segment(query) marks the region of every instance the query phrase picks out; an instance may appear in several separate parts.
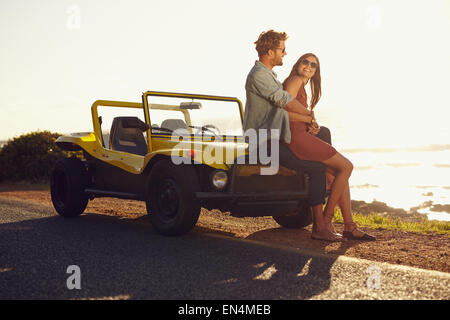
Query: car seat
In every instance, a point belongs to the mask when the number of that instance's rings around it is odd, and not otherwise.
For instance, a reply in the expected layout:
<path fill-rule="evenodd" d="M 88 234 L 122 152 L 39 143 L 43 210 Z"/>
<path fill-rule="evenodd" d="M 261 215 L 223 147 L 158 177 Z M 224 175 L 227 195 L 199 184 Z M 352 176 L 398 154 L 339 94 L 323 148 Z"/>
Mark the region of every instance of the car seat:
<path fill-rule="evenodd" d="M 188 130 L 187 124 L 181 119 L 165 119 L 161 124 L 161 128 L 165 128 L 170 129 L 174 131 L 178 129 L 184 129 Z"/>
<path fill-rule="evenodd" d="M 147 131 L 148 127 L 143 121 L 136 117 L 115 117 L 112 124 L 110 133 L 109 142 L 110 148 L 113 150 L 121 151 L 144 156 L 146 155 L 148 150 L 147 145 L 146 139 L 144 138 L 143 131 Z"/>

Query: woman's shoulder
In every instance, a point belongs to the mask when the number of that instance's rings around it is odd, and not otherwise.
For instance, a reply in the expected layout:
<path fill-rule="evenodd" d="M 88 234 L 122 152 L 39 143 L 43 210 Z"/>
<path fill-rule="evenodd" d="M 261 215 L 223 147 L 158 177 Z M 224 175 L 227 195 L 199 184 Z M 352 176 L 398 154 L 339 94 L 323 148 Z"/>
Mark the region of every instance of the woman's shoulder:
<path fill-rule="evenodd" d="M 285 84 L 288 85 L 300 86 L 302 83 L 302 79 L 297 75 L 292 75 L 285 80 Z"/>
<path fill-rule="evenodd" d="M 300 76 L 298 75 L 293 75 L 289 77 L 289 80 L 297 82 L 301 82 L 302 80 Z"/>
<path fill-rule="evenodd" d="M 288 77 L 284 82 L 284 88 L 295 88 L 295 91 L 299 91 L 297 90 L 302 86 L 303 82 L 301 78 L 299 76 L 295 75 Z"/>

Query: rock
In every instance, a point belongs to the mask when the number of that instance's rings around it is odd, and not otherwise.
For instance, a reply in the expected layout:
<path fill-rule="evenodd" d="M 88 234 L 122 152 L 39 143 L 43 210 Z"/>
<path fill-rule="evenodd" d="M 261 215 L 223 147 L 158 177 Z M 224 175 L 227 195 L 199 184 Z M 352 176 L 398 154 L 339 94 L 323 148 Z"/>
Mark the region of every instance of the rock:
<path fill-rule="evenodd" d="M 365 201 L 355 200 L 351 200 L 352 209 L 356 212 L 367 215 L 368 214 L 375 213 L 379 214 L 393 218 L 400 218 L 404 220 L 412 222 L 417 221 L 421 221 L 428 218 L 427 216 L 416 211 L 423 208 L 431 206 L 433 201 L 428 201 L 424 203 L 418 207 L 413 208 L 409 211 L 399 208 L 394 208 L 387 205 L 386 203 L 374 200 L 372 203 L 366 203 Z"/>
<path fill-rule="evenodd" d="M 436 204 L 432 206 L 430 210 L 436 212 L 443 212 L 450 213 L 450 204 L 442 205 L 440 204 Z"/>

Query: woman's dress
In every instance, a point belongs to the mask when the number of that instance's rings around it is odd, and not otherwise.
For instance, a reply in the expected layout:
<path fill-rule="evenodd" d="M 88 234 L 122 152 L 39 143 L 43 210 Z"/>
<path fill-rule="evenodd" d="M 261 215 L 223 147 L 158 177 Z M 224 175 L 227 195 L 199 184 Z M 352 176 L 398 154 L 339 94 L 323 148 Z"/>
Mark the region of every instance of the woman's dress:
<path fill-rule="evenodd" d="M 289 145 L 290 150 L 301 160 L 322 161 L 330 158 L 337 153 L 336 149 L 326 142 L 307 132 L 307 126 L 305 122 L 295 121 L 290 121 L 291 138 L 291 142 Z M 305 106 L 307 106 L 307 94 L 303 85 L 299 90 L 296 99 Z"/>

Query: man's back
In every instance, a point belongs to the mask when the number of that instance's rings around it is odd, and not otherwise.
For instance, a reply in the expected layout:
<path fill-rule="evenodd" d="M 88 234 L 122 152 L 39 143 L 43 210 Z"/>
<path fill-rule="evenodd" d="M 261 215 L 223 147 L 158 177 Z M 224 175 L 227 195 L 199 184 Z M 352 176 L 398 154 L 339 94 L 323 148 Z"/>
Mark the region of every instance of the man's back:
<path fill-rule="evenodd" d="M 244 130 L 253 129 L 257 130 L 260 129 L 276 129 L 280 130 L 279 134 L 282 141 L 286 143 L 290 143 L 290 134 L 288 113 L 283 108 L 293 97 L 283 89 L 281 84 L 276 78 L 276 74 L 265 66 L 259 60 L 255 64 L 248 74 L 245 87 L 246 91 L 246 100 L 244 120 Z"/>

